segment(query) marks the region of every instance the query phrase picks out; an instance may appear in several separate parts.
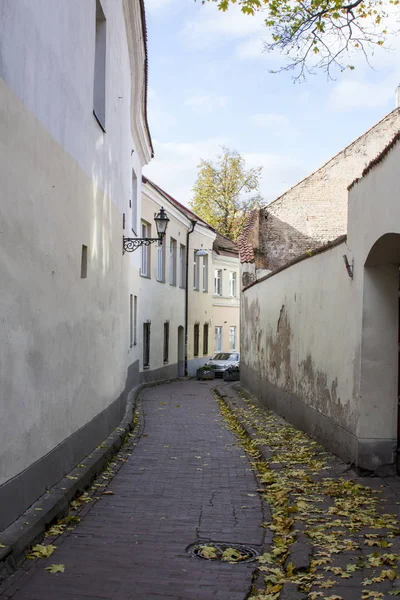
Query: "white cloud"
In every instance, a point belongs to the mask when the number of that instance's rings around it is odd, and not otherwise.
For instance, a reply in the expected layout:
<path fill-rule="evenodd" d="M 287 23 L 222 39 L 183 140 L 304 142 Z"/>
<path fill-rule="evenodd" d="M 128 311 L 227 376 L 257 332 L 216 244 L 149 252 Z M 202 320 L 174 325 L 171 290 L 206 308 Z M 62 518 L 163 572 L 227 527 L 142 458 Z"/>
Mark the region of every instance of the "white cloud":
<path fill-rule="evenodd" d="M 224 108 L 227 106 L 227 96 L 197 95 L 193 95 L 188 97 L 184 101 L 184 105 L 199 113 L 204 114 L 210 114 L 216 110 Z"/>
<path fill-rule="evenodd" d="M 272 201 L 313 171 L 310 165 L 302 160 L 289 155 L 274 153 L 253 153 L 242 153 L 248 167 L 263 167 L 260 185 L 260 192 L 266 202 Z"/>
<path fill-rule="evenodd" d="M 195 19 L 186 20 L 181 33 L 187 45 L 191 47 L 202 48 L 208 48 L 219 45 L 233 39 L 240 40 L 251 36 L 261 38 L 265 31 L 264 19 L 261 12 L 251 15 L 242 14 L 238 6 L 231 6 L 228 11 L 224 12 L 218 11 L 214 3 L 202 6 L 196 15 Z"/>
<path fill-rule="evenodd" d="M 208 140 L 180 143 L 154 141 L 155 157 L 144 170 L 144 175 L 150 178 L 183 204 L 187 205 L 192 196 L 192 189 L 197 176 L 200 159 L 214 159 L 221 150 L 221 146 L 232 147 L 231 140 L 222 138 L 213 138 Z M 285 154 L 242 152 L 247 167 L 263 167 L 260 189 L 260 193 L 268 203 L 273 200 L 312 171 L 311 165 Z"/>
<path fill-rule="evenodd" d="M 168 131 L 175 127 L 177 122 L 175 116 L 169 113 L 162 108 L 162 103 L 153 88 L 149 88 L 148 93 L 148 106 L 149 124 L 151 132 L 156 136 Z"/>
<path fill-rule="evenodd" d="M 278 135 L 292 133 L 292 129 L 290 123 L 290 121 L 288 117 L 284 115 L 276 113 L 259 113 L 250 116 L 249 120 L 251 124 L 258 128 L 261 128 L 267 130 L 269 134 Z"/>
<path fill-rule="evenodd" d="M 394 107 L 394 96 L 396 84 L 396 79 L 394 76 L 382 82 L 375 83 L 371 83 L 354 79 L 350 76 L 336 84 L 330 95 L 328 102 L 328 108 L 335 110 L 348 110 L 360 108 L 369 108 L 386 107 L 392 98 Z"/>
<path fill-rule="evenodd" d="M 206 140 L 190 142 L 161 142 L 157 140 L 153 140 L 155 152 L 155 157 L 151 162 L 144 170 L 144 175 L 150 178 L 183 204 L 187 205 L 192 196 L 192 188 L 197 176 L 198 168 L 201 159 L 205 159 L 212 158 L 219 153 L 222 145 L 229 145 L 229 140 L 224 138 L 212 138 Z"/>
<path fill-rule="evenodd" d="M 239 43 L 236 48 L 235 55 L 238 59 L 243 60 L 251 60 L 261 58 L 265 60 L 266 54 L 264 51 L 264 41 L 259 38 L 251 38 Z"/>

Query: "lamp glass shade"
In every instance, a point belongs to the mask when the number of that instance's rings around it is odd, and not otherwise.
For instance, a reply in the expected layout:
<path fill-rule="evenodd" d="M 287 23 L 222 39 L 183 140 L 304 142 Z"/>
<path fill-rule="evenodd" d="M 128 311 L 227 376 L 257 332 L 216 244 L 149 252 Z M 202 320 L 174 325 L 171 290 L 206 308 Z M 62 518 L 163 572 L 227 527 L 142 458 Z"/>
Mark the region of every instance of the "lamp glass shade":
<path fill-rule="evenodd" d="M 196 252 L 196 256 L 201 257 L 207 256 L 207 251 L 203 249 L 200 249 Z"/>
<path fill-rule="evenodd" d="M 155 217 L 154 220 L 156 224 L 157 234 L 161 237 L 165 235 L 166 231 L 169 221 L 169 219 L 163 207 L 162 206 L 159 212 Z"/>

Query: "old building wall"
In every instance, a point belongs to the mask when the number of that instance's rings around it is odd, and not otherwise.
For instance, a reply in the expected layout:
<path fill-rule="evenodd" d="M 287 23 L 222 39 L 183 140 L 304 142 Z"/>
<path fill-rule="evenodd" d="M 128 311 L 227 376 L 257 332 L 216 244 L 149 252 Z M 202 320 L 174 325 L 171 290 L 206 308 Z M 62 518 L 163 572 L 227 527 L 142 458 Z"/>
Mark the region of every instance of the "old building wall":
<path fill-rule="evenodd" d="M 93 114 L 93 93 L 96 2 L 45 0 L 33 3 L 26 0 L 6 0 L 0 4 L 0 168 L 1 186 L 0 216 L 1 226 L 0 277 L 2 284 L 0 306 L 0 529 L 8 524 L 95 447 L 117 426 L 124 413 L 127 393 L 138 380 L 138 359 L 130 348 L 129 299 L 134 292 L 139 257 L 122 254 L 123 217 L 130 218 L 130 201 L 135 191 L 140 194 L 141 168 L 151 153 L 150 141 L 131 137 L 131 77 L 136 78 L 128 48 L 123 2 L 101 1 L 107 21 L 105 134 Z M 145 54 L 141 28 L 140 3 L 130 3 L 137 20 L 133 41 L 139 58 Z M 142 99 L 134 110 L 143 115 Z M 138 80 L 144 81 L 142 61 Z M 136 172 L 135 187 L 131 170 Z"/>
<path fill-rule="evenodd" d="M 358 393 L 361 329 L 361 311 L 360 296 L 346 270 L 342 255 L 348 252 L 346 242 L 342 243 L 266 278 L 242 292 L 241 379 L 243 385 L 257 396 L 260 401 L 321 441 L 334 452 L 351 461 L 356 459 L 358 450 L 356 434 L 359 415 Z"/>

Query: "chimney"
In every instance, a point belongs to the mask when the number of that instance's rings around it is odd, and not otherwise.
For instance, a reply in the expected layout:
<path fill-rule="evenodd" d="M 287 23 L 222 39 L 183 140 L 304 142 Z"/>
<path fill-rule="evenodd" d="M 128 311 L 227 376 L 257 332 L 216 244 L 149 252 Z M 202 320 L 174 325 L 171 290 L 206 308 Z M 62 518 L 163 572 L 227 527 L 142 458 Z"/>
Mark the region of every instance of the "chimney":
<path fill-rule="evenodd" d="M 400 108 L 400 84 L 399 84 L 396 89 L 395 95 L 396 103 L 396 108 Z"/>

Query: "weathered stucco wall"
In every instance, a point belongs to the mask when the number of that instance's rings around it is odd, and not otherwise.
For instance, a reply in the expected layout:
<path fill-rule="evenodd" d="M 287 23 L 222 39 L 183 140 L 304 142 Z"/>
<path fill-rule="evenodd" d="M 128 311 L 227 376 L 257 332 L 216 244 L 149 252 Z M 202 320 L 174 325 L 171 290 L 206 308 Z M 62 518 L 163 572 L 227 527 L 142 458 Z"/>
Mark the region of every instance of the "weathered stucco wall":
<path fill-rule="evenodd" d="M 373 470 L 394 462 L 397 435 L 399 303 L 400 227 L 399 191 L 400 187 L 400 140 L 350 189 L 347 241 L 271 275 L 242 292 L 241 378 L 244 386 L 256 394 L 261 401 L 312 435 L 345 460 Z M 343 259 L 345 253 L 353 271 L 353 278 L 349 277 Z"/>
<path fill-rule="evenodd" d="M 256 284 L 242 292 L 241 379 L 244 386 L 256 394 L 261 401 L 322 441 L 333 450 L 348 460 L 353 460 L 357 453 L 356 433 L 359 414 L 358 401 L 358 388 L 360 357 L 361 308 L 357 308 L 358 295 L 346 271 L 342 255 L 347 252 L 347 244 L 343 243 L 322 253 L 298 263 Z"/>

